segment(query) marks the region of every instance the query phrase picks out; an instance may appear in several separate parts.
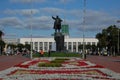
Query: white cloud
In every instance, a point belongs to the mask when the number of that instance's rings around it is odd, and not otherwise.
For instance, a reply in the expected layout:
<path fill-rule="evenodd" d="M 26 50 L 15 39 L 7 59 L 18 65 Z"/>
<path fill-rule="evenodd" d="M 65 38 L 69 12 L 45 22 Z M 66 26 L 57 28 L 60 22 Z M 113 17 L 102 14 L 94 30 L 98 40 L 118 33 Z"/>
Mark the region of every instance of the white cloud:
<path fill-rule="evenodd" d="M 3 11 L 3 14 L 11 15 L 15 15 L 16 13 L 16 11 L 9 9 L 7 9 Z"/>
<path fill-rule="evenodd" d="M 85 25 L 84 26 L 87 32 L 88 31 L 94 31 L 105 28 L 111 25 L 115 24 L 115 21 L 117 18 L 113 16 L 110 16 L 108 13 L 99 11 L 88 10 L 86 14 L 85 21 Z M 82 23 L 80 28 L 79 26 L 79 30 L 83 30 L 82 26 L 84 25 Z"/>
<path fill-rule="evenodd" d="M 51 18 L 48 16 L 42 16 L 40 17 L 36 17 L 32 18 L 32 21 L 30 18 L 25 20 L 25 24 L 26 22 L 27 24 L 25 27 L 29 29 L 32 25 L 33 29 L 45 29 L 43 30 L 48 29 L 50 29 L 52 26 Z"/>
<path fill-rule="evenodd" d="M 32 15 L 30 14 L 35 15 L 39 13 L 39 10 L 37 9 L 20 9 L 22 10 L 18 9 L 20 10 L 14 9 L 16 10 L 9 9 L 7 9 L 3 11 L 3 14 L 7 15 L 16 16 L 20 15 L 19 16 L 21 15 L 23 17 L 30 17 Z"/>
<path fill-rule="evenodd" d="M 0 19 L 0 25 L 10 27 L 17 27 L 22 28 L 23 24 L 22 21 L 15 17 L 6 17 L 8 18 L 4 18 Z"/>
<path fill-rule="evenodd" d="M 52 20 L 51 16 L 54 16 L 59 15 L 61 19 L 65 20 L 63 19 L 65 18 L 66 23 L 69 24 L 70 28 L 76 28 L 76 30 L 78 30 L 82 31 L 83 29 L 83 23 L 82 25 L 83 19 L 83 12 L 84 11 L 75 9 L 73 10 L 66 10 L 58 8 L 46 7 L 47 8 L 33 9 L 32 10 L 32 22 L 30 17 L 29 19 L 30 14 L 31 16 L 31 9 L 26 9 L 16 10 L 12 10 L 8 9 L 4 11 L 4 13 L 8 13 L 12 15 L 17 15 L 15 16 L 20 15 L 25 19 L 23 20 L 20 18 L 19 17 L 15 18 L 7 18 L 0 20 L 0 23 L 8 25 L 12 25 L 14 27 L 19 26 L 17 25 L 21 26 L 21 25 L 27 28 L 29 28 L 31 21 L 32 23 L 32 27 L 33 25 L 34 29 L 39 29 L 37 28 L 44 29 L 49 29 L 53 27 L 54 20 Z M 85 21 L 86 23 L 85 22 L 86 31 L 95 31 L 99 29 L 100 26 L 100 28 L 107 27 L 110 25 L 116 24 L 115 23 L 115 21 L 117 18 L 113 16 L 108 14 L 108 13 L 100 11 L 88 10 L 87 9 Z M 28 16 L 25 18 L 23 17 Z"/>
<path fill-rule="evenodd" d="M 71 3 L 75 1 L 76 0 L 60 0 L 60 2 L 64 4 L 69 3 Z"/>
<path fill-rule="evenodd" d="M 10 0 L 11 2 L 16 3 L 34 3 L 35 1 L 35 3 L 39 2 L 42 3 L 47 1 L 45 0 Z"/>
<path fill-rule="evenodd" d="M 40 12 L 39 11 L 38 9 L 25 9 L 23 10 L 17 12 L 19 12 L 24 16 L 28 16 L 28 17 L 32 15 L 34 15 Z"/>

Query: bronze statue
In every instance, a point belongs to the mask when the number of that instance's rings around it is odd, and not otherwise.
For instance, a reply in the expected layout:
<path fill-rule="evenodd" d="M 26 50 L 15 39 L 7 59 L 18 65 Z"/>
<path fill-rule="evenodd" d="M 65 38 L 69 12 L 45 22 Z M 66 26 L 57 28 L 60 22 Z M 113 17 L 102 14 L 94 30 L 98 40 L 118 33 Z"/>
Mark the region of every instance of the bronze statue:
<path fill-rule="evenodd" d="M 52 27 L 56 30 L 54 31 L 57 32 L 57 29 L 59 33 L 61 28 L 61 23 L 62 21 L 57 15 L 56 18 L 52 16 L 52 18 L 56 21 L 54 23 L 54 27 Z"/>

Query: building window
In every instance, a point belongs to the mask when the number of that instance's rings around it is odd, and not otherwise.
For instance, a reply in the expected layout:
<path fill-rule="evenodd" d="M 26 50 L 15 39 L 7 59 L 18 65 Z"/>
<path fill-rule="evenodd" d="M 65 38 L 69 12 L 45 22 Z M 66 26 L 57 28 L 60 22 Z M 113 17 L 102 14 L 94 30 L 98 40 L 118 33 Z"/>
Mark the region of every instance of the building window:
<path fill-rule="evenodd" d="M 92 45 L 95 45 L 95 42 L 92 42 Z"/>
<path fill-rule="evenodd" d="M 91 45 L 91 43 L 89 42 L 87 42 L 87 45 Z"/>
<path fill-rule="evenodd" d="M 68 42 L 68 50 L 71 51 L 71 47 L 72 43 L 70 42 Z"/>
<path fill-rule="evenodd" d="M 25 44 L 28 44 L 28 42 L 25 42 Z"/>
<path fill-rule="evenodd" d="M 52 47 L 52 42 L 49 42 L 49 48 L 51 51 Z"/>
<path fill-rule="evenodd" d="M 67 48 L 67 42 L 64 42 L 64 47 L 66 51 Z"/>
<path fill-rule="evenodd" d="M 43 49 L 43 42 L 39 42 L 39 49 Z"/>
<path fill-rule="evenodd" d="M 48 49 L 48 42 L 44 42 L 44 50 L 47 51 Z"/>
<path fill-rule="evenodd" d="M 76 42 L 73 42 L 73 51 L 76 52 Z"/>
<path fill-rule="evenodd" d="M 81 45 L 81 42 L 78 42 L 78 45 Z"/>
<path fill-rule="evenodd" d="M 35 41 L 34 46 L 35 51 L 38 51 L 38 42 L 36 42 Z"/>

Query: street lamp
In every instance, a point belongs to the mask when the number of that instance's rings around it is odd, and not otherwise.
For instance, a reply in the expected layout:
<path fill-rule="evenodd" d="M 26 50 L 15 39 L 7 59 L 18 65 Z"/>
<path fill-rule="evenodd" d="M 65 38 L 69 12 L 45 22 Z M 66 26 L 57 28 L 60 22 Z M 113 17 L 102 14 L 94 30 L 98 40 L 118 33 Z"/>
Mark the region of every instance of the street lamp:
<path fill-rule="evenodd" d="M 84 7 L 83 12 L 84 16 L 83 17 L 83 51 L 82 55 L 83 59 L 86 59 L 85 48 L 85 21 L 86 9 L 86 0 L 84 0 Z"/>
<path fill-rule="evenodd" d="M 118 55 L 119 53 L 119 27 L 118 29 Z"/>
<path fill-rule="evenodd" d="M 31 60 L 33 58 L 32 55 L 33 46 L 32 39 L 32 7 L 31 8 L 31 13 L 30 17 L 31 21 L 30 25 L 31 33 L 31 42 L 30 40 L 31 44 L 30 42 L 31 47 L 30 56 Z M 31 1 L 31 6 L 33 6 L 32 4 L 32 0 Z"/>
<path fill-rule="evenodd" d="M 118 55 L 119 53 L 119 26 L 118 28 Z M 118 20 L 117 23 L 120 23 L 120 20 Z"/>

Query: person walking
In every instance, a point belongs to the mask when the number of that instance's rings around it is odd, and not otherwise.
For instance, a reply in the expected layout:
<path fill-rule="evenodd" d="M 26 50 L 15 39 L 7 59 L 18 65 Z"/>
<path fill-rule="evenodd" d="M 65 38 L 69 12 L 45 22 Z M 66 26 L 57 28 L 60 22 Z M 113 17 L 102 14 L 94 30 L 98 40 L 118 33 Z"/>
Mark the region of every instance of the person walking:
<path fill-rule="evenodd" d="M 50 57 L 51 53 L 51 52 L 50 48 L 48 52 L 48 57 Z"/>
<path fill-rule="evenodd" d="M 41 48 L 40 53 L 41 57 L 45 56 L 44 55 L 44 52 Z"/>

